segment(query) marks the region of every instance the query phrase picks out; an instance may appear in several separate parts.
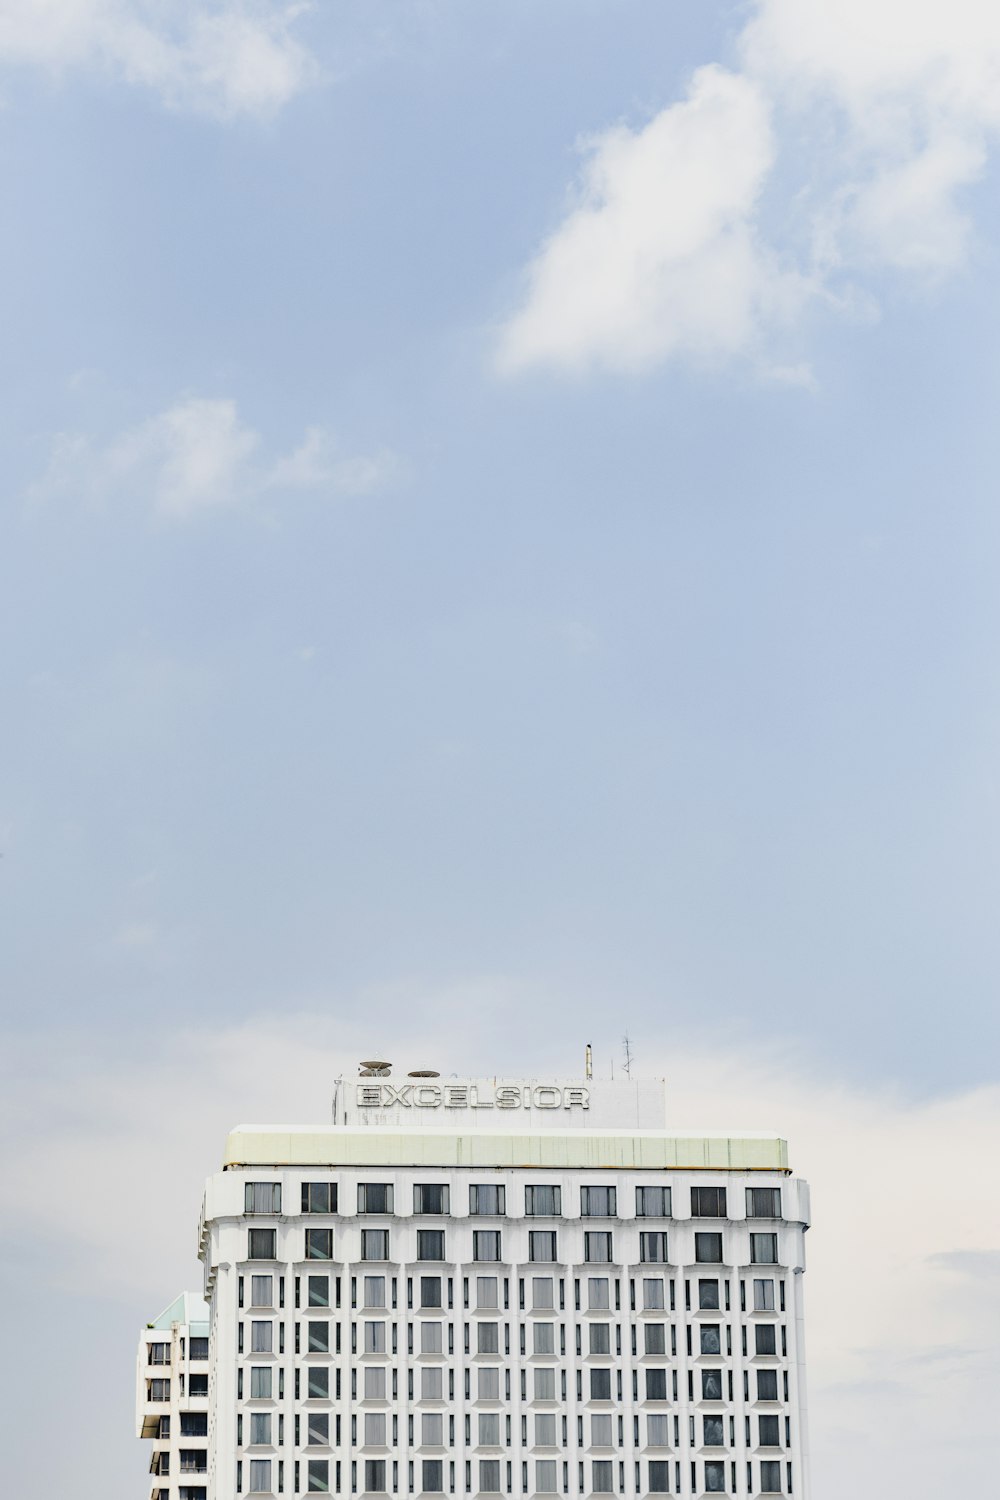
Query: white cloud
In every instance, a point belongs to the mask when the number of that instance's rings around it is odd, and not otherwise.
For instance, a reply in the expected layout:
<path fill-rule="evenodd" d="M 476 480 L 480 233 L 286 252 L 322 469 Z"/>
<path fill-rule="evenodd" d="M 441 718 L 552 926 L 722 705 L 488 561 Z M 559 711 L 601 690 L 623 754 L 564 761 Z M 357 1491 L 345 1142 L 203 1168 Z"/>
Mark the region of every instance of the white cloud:
<path fill-rule="evenodd" d="M 670 1120 L 679 1130 L 778 1130 L 789 1138 L 793 1168 L 811 1180 L 814 1224 L 807 1237 L 806 1305 L 814 1500 L 881 1500 L 886 1494 L 929 1500 L 974 1488 L 989 1462 L 1000 1298 L 1000 1229 L 991 1167 L 1000 1149 L 1000 1088 L 985 1088 L 937 1099 L 911 1100 L 887 1085 L 869 1089 L 832 1080 L 791 1053 L 684 1049 L 659 1052 L 646 1046 L 644 1072 L 667 1070 Z M 59 1245 L 52 1271 L 80 1296 L 130 1287 L 143 1314 L 151 1315 L 182 1286 L 199 1284 L 191 1242 L 202 1178 L 218 1164 L 226 1131 L 242 1119 L 325 1120 L 336 1072 L 350 1072 L 371 1043 L 385 1055 L 366 1015 L 389 1025 L 396 1062 L 458 1070 L 519 1072 L 525 1065 L 521 1035 L 544 1009 L 544 997 L 485 979 L 435 996 L 405 988 L 325 1003 L 320 1014 L 289 1013 L 274 1021 L 162 1034 L 140 1067 L 109 1063 L 96 1046 L 46 1037 L 35 1052 L 11 1049 L 3 1103 L 17 1139 L 7 1156 L 7 1209 L 20 1243 Z M 565 1072 L 564 1044 L 553 1037 L 531 1055 L 531 1072 Z M 51 1192 L 51 1162 L 59 1161 L 59 1194 Z"/>
<path fill-rule="evenodd" d="M 849 283 L 880 266 L 923 276 L 952 273 L 968 259 L 973 225 L 961 195 L 981 177 L 1000 127 L 1000 6 L 985 0 L 758 0 L 737 45 L 740 72 L 704 67 L 694 75 L 690 94 L 635 132 L 617 126 L 592 141 L 579 204 L 569 212 L 529 267 L 526 295 L 501 332 L 497 360 L 502 372 L 547 365 L 572 373 L 593 365 L 637 371 L 677 354 L 755 356 L 816 293 L 831 306 L 849 307 L 864 299 Z"/>
<path fill-rule="evenodd" d="M 119 498 L 145 499 L 163 516 L 181 520 L 197 512 L 231 506 L 260 496 L 263 492 L 309 489 L 339 494 L 364 494 L 386 483 L 394 473 L 393 455 L 355 456 L 341 454 L 333 439 L 320 427 L 309 428 L 299 446 L 289 455 L 270 460 L 261 457 L 262 436 L 241 419 L 234 399 L 188 397 L 99 446 L 80 434 L 59 434 L 55 440 L 47 472 L 30 490 L 34 499 L 77 493 L 99 504 Z"/>
<path fill-rule="evenodd" d="M 294 21 L 309 7 L 286 0 L 73 0 L 8 0 L 0 10 L 0 63 L 40 66 L 57 74 L 74 67 L 100 67 L 132 84 L 151 89 L 171 108 L 194 110 L 223 120 L 245 115 L 265 117 L 276 112 L 317 76 L 315 61 L 293 34 Z"/>
<path fill-rule="evenodd" d="M 791 293 L 758 243 L 753 221 L 757 198 L 773 164 L 774 146 L 767 101 L 751 80 L 712 66 L 696 73 L 687 99 L 663 111 L 638 132 L 618 126 L 590 143 L 580 202 L 542 249 L 530 271 L 527 301 L 504 330 L 499 365 L 508 373 L 542 362 L 577 371 L 597 363 L 620 369 L 642 369 L 673 353 L 728 354 L 753 342 L 761 316 Z"/>

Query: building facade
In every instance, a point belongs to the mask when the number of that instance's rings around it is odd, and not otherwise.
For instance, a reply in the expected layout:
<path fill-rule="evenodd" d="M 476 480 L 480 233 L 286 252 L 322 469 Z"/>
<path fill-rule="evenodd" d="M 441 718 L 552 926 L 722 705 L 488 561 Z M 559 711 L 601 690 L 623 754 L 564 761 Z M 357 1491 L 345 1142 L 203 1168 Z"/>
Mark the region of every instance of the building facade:
<path fill-rule="evenodd" d="M 198 1293 L 185 1292 L 144 1329 L 139 1339 L 136 1398 L 137 1436 L 152 1440 L 150 1500 L 207 1500 L 207 1484 L 209 1345 L 210 1309 Z"/>
<path fill-rule="evenodd" d="M 807 1185 L 790 1174 L 785 1143 L 774 1137 L 681 1135 L 667 1128 L 663 1084 L 450 1080 L 382 1075 L 339 1083 L 328 1127 L 240 1127 L 228 1137 L 223 1170 L 207 1182 L 200 1237 L 209 1320 L 207 1500 L 253 1495 L 617 1497 L 808 1495 L 802 1275 L 809 1210 Z"/>

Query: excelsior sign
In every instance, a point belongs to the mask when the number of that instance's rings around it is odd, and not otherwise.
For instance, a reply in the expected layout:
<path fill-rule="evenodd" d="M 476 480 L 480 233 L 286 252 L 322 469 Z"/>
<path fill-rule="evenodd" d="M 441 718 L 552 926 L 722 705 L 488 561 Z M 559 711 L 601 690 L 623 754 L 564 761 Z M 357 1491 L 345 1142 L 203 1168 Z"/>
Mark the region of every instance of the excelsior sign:
<path fill-rule="evenodd" d="M 589 1109 L 589 1089 L 585 1087 L 536 1084 L 499 1084 L 487 1089 L 478 1084 L 438 1083 L 403 1083 L 376 1082 L 357 1084 L 357 1106 L 362 1109 L 413 1108 L 504 1109 Z"/>

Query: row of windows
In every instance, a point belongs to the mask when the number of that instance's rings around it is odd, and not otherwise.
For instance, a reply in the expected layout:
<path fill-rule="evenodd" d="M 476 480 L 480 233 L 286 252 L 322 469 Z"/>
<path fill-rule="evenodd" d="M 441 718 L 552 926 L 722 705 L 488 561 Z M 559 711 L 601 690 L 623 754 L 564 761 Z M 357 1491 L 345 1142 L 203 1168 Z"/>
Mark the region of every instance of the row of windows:
<path fill-rule="evenodd" d="M 375 1494 L 399 1491 L 399 1461 L 369 1459 L 351 1463 L 351 1493 Z M 473 1461 L 466 1461 L 463 1494 L 512 1494 L 512 1464 L 498 1459 L 480 1459 L 477 1464 L 473 1488 Z M 578 1464 L 579 1490 L 598 1495 L 625 1492 L 625 1466 L 623 1461 L 596 1459 Z M 418 1477 L 421 1494 L 445 1493 L 446 1477 L 448 1494 L 456 1491 L 455 1462 L 427 1458 L 418 1465 L 408 1463 L 407 1490 L 413 1495 Z M 341 1463 L 323 1459 L 310 1459 L 294 1463 L 294 1486 L 297 1494 L 304 1476 L 308 1493 L 328 1493 L 341 1490 Z M 691 1489 L 697 1491 L 700 1476 L 703 1491 L 710 1494 L 736 1493 L 736 1463 L 705 1459 L 701 1464 L 691 1463 Z M 792 1464 L 763 1459 L 756 1464 L 757 1487 L 754 1491 L 754 1463 L 747 1462 L 747 1487 L 759 1494 L 792 1493 Z M 534 1494 L 569 1493 L 569 1465 L 554 1459 L 534 1460 Z M 249 1494 L 272 1494 L 272 1459 L 251 1459 L 246 1463 Z M 650 1460 L 645 1464 L 646 1494 L 670 1494 L 670 1462 Z M 283 1462 L 277 1460 L 277 1493 L 284 1492 Z M 243 1493 L 243 1460 L 237 1462 L 237 1493 Z M 522 1463 L 521 1486 L 527 1493 L 529 1484 L 529 1465 Z M 635 1462 L 635 1489 L 642 1491 L 642 1464 Z M 674 1491 L 681 1490 L 681 1466 L 674 1462 Z"/>
<path fill-rule="evenodd" d="M 431 1275 L 405 1278 L 406 1309 L 432 1310 L 455 1306 L 455 1278 Z M 399 1278 L 373 1274 L 350 1278 L 350 1308 L 372 1310 L 397 1307 Z M 628 1299 L 630 1310 L 657 1311 L 676 1308 L 676 1282 L 659 1276 L 628 1279 Z M 559 1310 L 566 1309 L 566 1277 L 536 1276 L 517 1279 L 518 1309 L 528 1311 L 527 1288 L 530 1284 L 532 1311 L 555 1310 L 557 1294 Z M 483 1275 L 462 1278 L 462 1305 L 471 1310 L 470 1292 L 474 1284 L 476 1311 L 500 1309 L 510 1310 L 510 1277 Z M 574 1310 L 583 1311 L 582 1291 L 586 1286 L 588 1312 L 610 1311 L 613 1286 L 615 1311 L 622 1310 L 621 1278 L 589 1277 L 572 1279 Z M 249 1306 L 253 1308 L 285 1307 L 285 1276 L 266 1273 L 238 1277 L 238 1308 L 246 1306 L 246 1284 L 249 1279 Z M 699 1311 L 731 1310 L 731 1284 L 729 1278 L 700 1277 L 695 1284 L 694 1304 Z M 750 1283 L 751 1299 L 748 1304 L 748 1282 L 739 1279 L 740 1311 L 776 1311 L 774 1278 L 756 1277 Z M 305 1277 L 307 1307 L 331 1307 L 331 1277 L 318 1274 Z M 294 1307 L 302 1306 L 302 1277 L 294 1277 Z M 692 1281 L 684 1279 L 685 1309 L 692 1310 Z M 779 1310 L 785 1311 L 785 1282 L 777 1281 Z M 341 1276 L 334 1281 L 334 1306 L 341 1308 Z M 275 1282 L 279 1293 L 275 1302 Z"/>
<path fill-rule="evenodd" d="M 525 1216 L 557 1217 L 562 1215 L 562 1186 L 554 1184 L 528 1184 L 523 1191 Z M 617 1217 L 617 1188 L 609 1185 L 585 1185 L 580 1187 L 580 1217 Z M 470 1184 L 469 1189 L 469 1214 L 485 1216 L 506 1215 L 506 1187 L 502 1184 Z M 336 1213 L 338 1209 L 338 1183 L 326 1181 L 301 1183 L 301 1213 Z M 245 1187 L 245 1213 L 282 1213 L 282 1184 L 278 1182 L 246 1182 Z M 714 1185 L 691 1187 L 691 1217 L 727 1218 L 727 1187 Z M 358 1183 L 357 1188 L 357 1212 L 363 1214 L 393 1214 L 394 1210 L 394 1185 L 390 1183 Z M 450 1188 L 449 1184 L 415 1184 L 412 1190 L 412 1213 L 435 1215 L 450 1213 Z M 635 1212 L 637 1217 L 671 1217 L 672 1195 L 670 1186 L 651 1185 L 635 1188 Z M 781 1218 L 781 1195 L 779 1187 L 746 1188 L 745 1210 L 748 1218 Z"/>
<path fill-rule="evenodd" d="M 455 1354 L 455 1324 L 426 1320 L 417 1325 L 407 1324 L 407 1350 L 409 1354 L 435 1355 Z M 520 1355 L 543 1356 L 567 1353 L 566 1324 L 536 1321 L 529 1328 L 520 1327 Z M 351 1353 L 380 1354 L 397 1352 L 397 1323 L 367 1320 L 351 1327 Z M 622 1356 L 621 1326 L 594 1321 L 584 1330 L 576 1326 L 576 1356 L 588 1355 L 599 1357 Z M 333 1342 L 329 1320 L 312 1319 L 294 1325 L 295 1353 L 341 1353 L 340 1325 L 333 1324 Z M 509 1357 L 511 1350 L 510 1324 L 482 1320 L 474 1325 L 464 1324 L 464 1353 L 499 1354 L 503 1328 L 503 1352 Z M 279 1323 L 278 1345 L 275 1349 L 273 1321 L 256 1319 L 249 1322 L 249 1340 L 243 1320 L 238 1325 L 238 1353 L 284 1353 L 285 1324 Z M 677 1356 L 676 1325 L 648 1322 L 641 1329 L 641 1346 L 644 1357 Z M 756 1356 L 777 1356 L 778 1350 L 777 1324 L 758 1322 L 753 1327 L 753 1349 Z M 699 1355 L 721 1354 L 721 1324 L 705 1323 L 697 1325 Z M 638 1356 L 640 1341 L 638 1330 L 631 1328 L 631 1353 Z M 686 1327 L 687 1355 L 693 1355 L 694 1329 Z M 781 1357 L 787 1356 L 785 1325 L 780 1325 Z M 744 1357 L 749 1353 L 748 1329 L 741 1329 Z M 731 1356 L 731 1328 L 726 1324 L 726 1354 Z"/>
<path fill-rule="evenodd" d="M 558 1234 L 556 1230 L 533 1230 L 528 1232 L 528 1261 L 534 1263 L 559 1263 Z M 584 1262 L 592 1264 L 615 1263 L 612 1231 L 586 1231 L 584 1235 Z M 472 1236 L 473 1262 L 497 1263 L 503 1260 L 500 1230 L 475 1230 Z M 303 1259 L 332 1260 L 334 1253 L 334 1231 L 328 1228 L 305 1228 Z M 390 1233 L 388 1229 L 362 1229 L 361 1234 L 361 1260 L 375 1262 L 390 1260 Z M 416 1257 L 418 1261 L 443 1261 L 447 1260 L 445 1230 L 418 1229 L 417 1234 Z M 277 1230 L 273 1228 L 249 1228 L 247 1258 L 251 1260 L 275 1260 L 277 1256 Z M 724 1264 L 724 1236 L 718 1232 L 695 1232 L 695 1263 Z M 640 1232 L 639 1237 L 639 1263 L 663 1264 L 668 1261 L 668 1235 L 664 1232 Z M 776 1233 L 751 1232 L 750 1237 L 750 1264 L 778 1264 L 778 1237 Z"/>
<path fill-rule="evenodd" d="M 407 1400 L 424 1402 L 455 1401 L 455 1372 L 434 1364 L 406 1372 Z M 322 1364 L 294 1370 L 293 1391 L 296 1400 L 330 1401 L 342 1398 L 341 1371 Z M 624 1378 L 622 1370 L 596 1368 L 575 1372 L 574 1380 L 577 1400 L 599 1401 L 624 1400 Z M 238 1399 L 263 1400 L 285 1399 L 284 1370 L 270 1365 L 250 1366 L 247 1384 L 242 1366 L 237 1370 Z M 464 1398 L 472 1401 L 473 1377 L 478 1401 L 511 1400 L 511 1372 L 491 1365 L 464 1371 Z M 631 1373 L 632 1400 L 678 1401 L 679 1379 L 677 1370 L 651 1368 L 643 1370 L 642 1397 L 638 1370 Z M 382 1366 L 368 1366 L 361 1370 L 361 1398 L 367 1401 L 399 1400 L 399 1371 Z M 535 1402 L 566 1402 L 568 1395 L 568 1373 L 551 1367 L 535 1367 L 531 1372 L 531 1399 Z M 704 1368 L 698 1371 L 701 1401 L 733 1400 L 733 1372 Z M 772 1368 L 758 1368 L 753 1372 L 756 1378 L 756 1401 L 788 1401 L 788 1374 Z M 519 1371 L 520 1399 L 528 1401 L 529 1371 Z M 359 1399 L 359 1371 L 350 1371 L 351 1400 Z M 696 1372 L 687 1372 L 688 1400 L 695 1401 Z M 750 1371 L 743 1371 L 743 1400 L 750 1401 Z M 719 1348 L 704 1352 L 720 1356 Z"/>
<path fill-rule="evenodd" d="M 171 1361 L 171 1343 L 158 1341 L 148 1344 L 148 1364 L 153 1365 L 169 1365 Z M 190 1340 L 190 1359 L 194 1361 L 208 1360 L 209 1355 L 209 1338 L 193 1337 Z M 185 1341 L 183 1337 L 179 1342 L 179 1357 L 182 1361 L 185 1356 Z"/>
<path fill-rule="evenodd" d="M 351 1446 L 371 1447 L 399 1446 L 399 1418 L 377 1410 L 350 1416 Z M 439 1412 L 425 1412 L 405 1417 L 409 1445 L 430 1448 L 455 1447 L 456 1419 Z M 312 1447 L 341 1446 L 341 1416 L 312 1410 L 294 1417 L 294 1444 Z M 284 1445 L 284 1416 L 266 1411 L 250 1411 L 245 1422 L 242 1413 L 237 1418 L 237 1446 L 266 1447 Z M 512 1447 L 512 1418 L 493 1411 L 464 1416 L 465 1445 L 471 1446 L 474 1435 L 478 1447 Z M 534 1448 L 569 1447 L 569 1417 L 538 1411 L 531 1418 L 531 1438 Z M 625 1418 L 605 1413 L 590 1413 L 588 1425 L 591 1448 L 625 1447 Z M 680 1448 L 680 1417 L 653 1413 L 645 1415 L 646 1447 L 670 1448 L 673 1428 L 673 1447 Z M 757 1446 L 774 1448 L 791 1445 L 791 1418 L 769 1413 L 756 1415 Z M 701 1419 L 700 1439 L 702 1447 L 726 1447 L 726 1418 L 708 1414 Z M 520 1446 L 529 1446 L 529 1418 L 525 1413 L 520 1420 Z M 576 1418 L 576 1442 L 581 1448 L 585 1441 L 585 1419 L 581 1414 Z M 753 1440 L 754 1427 L 750 1415 L 744 1418 L 744 1439 L 748 1448 Z M 688 1418 L 688 1436 L 692 1448 L 699 1439 L 695 1416 Z M 736 1418 L 728 1417 L 728 1446 L 736 1447 Z M 633 1444 L 640 1446 L 640 1416 L 633 1417 Z M 205 1456 L 191 1450 L 200 1462 Z"/>

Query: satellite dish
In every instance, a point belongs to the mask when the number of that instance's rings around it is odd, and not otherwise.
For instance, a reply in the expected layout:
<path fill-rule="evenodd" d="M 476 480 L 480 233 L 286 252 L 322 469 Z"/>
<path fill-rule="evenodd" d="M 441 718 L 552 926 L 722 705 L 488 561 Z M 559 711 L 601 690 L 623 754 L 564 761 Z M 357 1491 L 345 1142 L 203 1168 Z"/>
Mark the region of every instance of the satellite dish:
<path fill-rule="evenodd" d="M 361 1072 L 361 1076 L 383 1076 L 388 1074 L 391 1067 L 391 1062 L 383 1060 L 365 1060 L 360 1064 Z"/>
<path fill-rule="evenodd" d="M 407 1076 L 411 1078 L 436 1078 L 442 1075 L 436 1070 L 424 1069 L 410 1071 Z"/>

